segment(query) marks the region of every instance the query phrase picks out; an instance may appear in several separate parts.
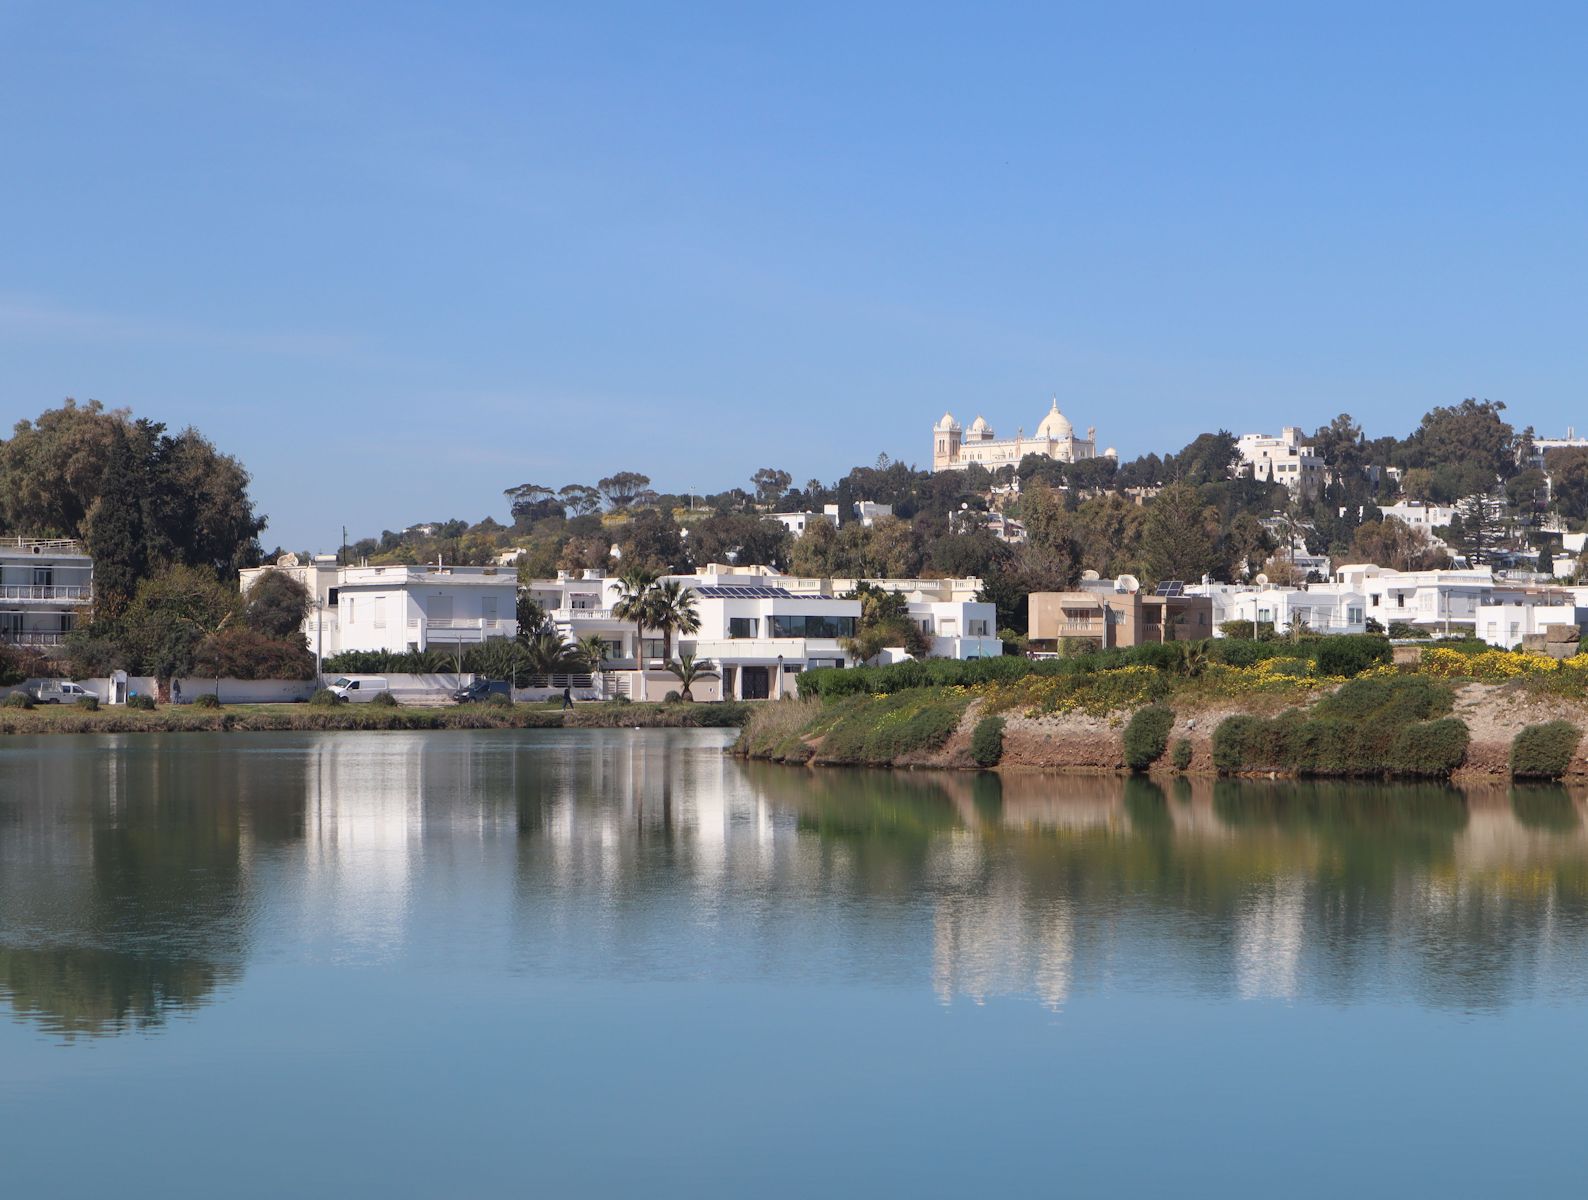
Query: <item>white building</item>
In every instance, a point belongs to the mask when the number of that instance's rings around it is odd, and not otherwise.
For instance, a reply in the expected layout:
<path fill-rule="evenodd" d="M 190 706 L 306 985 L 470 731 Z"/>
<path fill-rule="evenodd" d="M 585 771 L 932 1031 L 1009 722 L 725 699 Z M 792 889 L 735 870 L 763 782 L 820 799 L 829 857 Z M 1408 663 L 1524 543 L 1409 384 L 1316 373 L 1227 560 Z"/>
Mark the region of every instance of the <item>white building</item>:
<path fill-rule="evenodd" d="M 812 524 L 824 522 L 836 528 L 839 523 L 839 510 L 836 504 L 825 505 L 821 513 L 812 512 L 774 513 L 766 514 L 765 519 L 779 523 L 795 538 L 802 537 Z"/>
<path fill-rule="evenodd" d="M 1291 491 L 1307 496 L 1318 496 L 1324 481 L 1324 465 L 1311 448 L 1302 444 L 1302 431 L 1296 427 L 1285 427 L 1277 437 L 1265 434 L 1253 433 L 1242 435 L 1237 442 L 1237 450 L 1244 471 L 1259 481 L 1284 483 Z"/>
<path fill-rule="evenodd" d="M 494 567 L 428 565 L 338 566 L 333 556 L 318 556 L 304 565 L 293 555 L 286 555 L 275 565 L 241 571 L 239 584 L 244 594 L 266 573 L 278 570 L 294 577 L 309 590 L 312 606 L 303 626 L 311 650 L 325 658 L 343 651 L 418 651 L 474 645 L 495 638 L 511 638 L 517 635 L 517 579 L 513 570 Z"/>
<path fill-rule="evenodd" d="M 1491 645 L 1507 649 L 1517 649 L 1526 637 L 1545 633 L 1550 625 L 1588 626 L 1588 608 L 1579 597 L 1581 593 L 1563 589 L 1552 589 L 1546 593 L 1513 599 L 1506 602 L 1478 605 L 1476 619 L 1476 635 Z"/>
<path fill-rule="evenodd" d="M 1218 620 L 1235 620 L 1272 624 L 1276 631 L 1287 631 L 1298 624 L 1311 632 L 1323 634 L 1360 634 L 1366 631 L 1365 597 L 1344 585 L 1315 584 L 1305 588 L 1268 587 L 1233 593 Z"/>
<path fill-rule="evenodd" d="M 1072 423 L 1060 412 L 1055 397 L 1050 411 L 1039 423 L 1033 436 L 1027 437 L 1022 430 L 1013 439 L 998 439 L 985 418 L 977 416 L 968 430 L 962 429 L 951 413 L 945 413 L 933 428 L 933 471 L 960 470 L 974 463 L 991 470 L 1010 465 L 1017 465 L 1028 455 L 1038 455 L 1065 462 L 1073 462 L 1098 456 L 1094 427 L 1088 429 L 1085 438 L 1077 437 Z M 1118 457 L 1113 447 L 1102 452 L 1105 457 Z"/>
<path fill-rule="evenodd" d="M 0 541 L 0 642 L 42 649 L 60 645 L 93 601 L 93 561 L 79 542 L 67 539 L 6 538 Z"/>
<path fill-rule="evenodd" d="M 1403 572 L 1368 564 L 1349 564 L 1336 569 L 1335 580 L 1366 596 L 1366 616 L 1380 622 L 1386 630 L 1395 622 L 1404 622 L 1434 633 L 1472 631 L 1476 626 L 1478 605 L 1524 596 L 1525 588 L 1497 586 L 1490 568 L 1413 571 Z"/>
<path fill-rule="evenodd" d="M 1404 500 L 1391 505 L 1380 507 L 1383 517 L 1396 519 L 1410 526 L 1421 529 L 1432 536 L 1435 529 L 1449 526 L 1455 515 L 1455 508 L 1451 506 Z"/>
<path fill-rule="evenodd" d="M 700 630 L 674 639 L 673 657 L 691 654 L 714 663 L 723 679 L 695 689 L 696 698 L 711 698 L 720 686 L 722 695 L 745 699 L 776 698 L 790 690 L 793 675 L 810 668 L 854 665 L 843 643 L 855 635 L 862 602 L 843 598 L 863 581 L 904 595 L 910 616 L 931 639 L 931 655 L 966 659 L 1001 655 L 995 605 L 977 600 L 982 581 L 975 579 L 874 579 L 794 577 L 763 566 L 734 567 L 712 564 L 693 574 L 667 577 L 695 590 Z M 604 687 L 629 695 L 636 686 L 636 628 L 612 614 L 621 594 L 618 582 L 592 570 L 529 582 L 527 589 L 569 642 L 597 637 L 607 644 Z M 645 696 L 658 699 L 679 685 L 663 663 L 664 639 L 657 631 L 647 630 L 639 650 L 646 668 Z"/>

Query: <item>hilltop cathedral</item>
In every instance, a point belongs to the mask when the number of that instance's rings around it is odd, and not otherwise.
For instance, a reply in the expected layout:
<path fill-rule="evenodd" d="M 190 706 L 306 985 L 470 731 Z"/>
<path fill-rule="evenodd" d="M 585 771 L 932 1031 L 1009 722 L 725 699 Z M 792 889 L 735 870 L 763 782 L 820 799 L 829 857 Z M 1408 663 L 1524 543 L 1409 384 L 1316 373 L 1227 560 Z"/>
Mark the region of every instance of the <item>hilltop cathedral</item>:
<path fill-rule="evenodd" d="M 1038 425 L 1034 437 L 1025 437 L 1023 427 L 1014 439 L 997 440 L 992 428 L 983 417 L 977 416 L 968 430 L 963 430 L 951 414 L 945 413 L 934 427 L 933 471 L 960 470 L 974 463 L 991 470 L 1008 465 L 1017 465 L 1027 455 L 1042 455 L 1065 463 L 1097 457 L 1095 427 L 1088 428 L 1084 439 L 1076 436 L 1072 424 L 1060 411 L 1055 397 L 1051 410 Z M 1102 452 L 1104 457 L 1118 457 L 1111 447 Z"/>

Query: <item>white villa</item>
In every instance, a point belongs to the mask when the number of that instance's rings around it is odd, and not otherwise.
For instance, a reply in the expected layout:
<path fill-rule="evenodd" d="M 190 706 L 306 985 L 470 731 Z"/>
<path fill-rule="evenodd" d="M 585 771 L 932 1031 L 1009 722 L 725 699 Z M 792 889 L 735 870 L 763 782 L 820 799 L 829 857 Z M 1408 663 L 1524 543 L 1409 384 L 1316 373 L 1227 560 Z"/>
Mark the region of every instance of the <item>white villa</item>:
<path fill-rule="evenodd" d="M 1284 483 L 1291 491 L 1307 496 L 1316 496 L 1321 490 L 1324 480 L 1324 464 L 1311 447 L 1302 444 L 1302 431 L 1297 427 L 1284 427 L 1278 437 L 1259 433 L 1244 434 L 1237 440 L 1237 451 L 1244 471 L 1259 481 Z"/>
<path fill-rule="evenodd" d="M 0 642 L 43 649 L 60 645 L 93 600 L 93 561 L 79 542 L 67 539 L 6 538 L 0 541 Z"/>
<path fill-rule="evenodd" d="M 993 429 L 982 416 L 977 416 L 968 429 L 964 430 L 950 413 L 945 413 L 933 428 L 933 471 L 962 470 L 974 463 L 992 470 L 1008 465 L 1018 465 L 1027 455 L 1042 455 L 1065 463 L 1097 457 L 1095 427 L 1087 429 L 1085 438 L 1078 437 L 1071 423 L 1060 411 L 1055 397 L 1050 410 L 1038 425 L 1034 436 L 1026 437 L 1022 428 L 1013 439 L 997 439 Z M 1105 457 L 1118 457 L 1113 447 L 1102 452 Z"/>
<path fill-rule="evenodd" d="M 350 650 L 406 652 L 466 646 L 492 639 L 516 637 L 517 574 L 512 570 L 495 567 L 429 565 L 339 566 L 331 555 L 317 555 L 307 565 L 289 553 L 274 565 L 240 571 L 240 588 L 245 594 L 264 574 L 277 570 L 293 576 L 309 590 L 312 606 L 303 626 L 311 651 L 325 657 Z"/>
<path fill-rule="evenodd" d="M 843 642 L 854 635 L 861 611 L 861 601 L 842 598 L 862 580 L 787 576 L 762 566 L 735 567 L 712 564 L 691 575 L 667 576 L 695 590 L 701 629 L 675 639 L 673 653 L 711 660 L 723 678 L 694 686 L 696 698 L 773 699 L 792 692 L 793 676 L 809 668 L 853 665 Z M 619 596 L 618 582 L 598 571 L 562 572 L 557 579 L 535 580 L 527 585 L 531 597 L 543 607 L 566 639 L 580 642 L 594 635 L 608 644 L 602 687 L 610 693 L 632 694 L 637 674 L 634 624 L 612 615 Z M 966 659 L 1001 655 L 1002 645 L 995 628 L 995 605 L 977 600 L 982 581 L 969 579 L 880 579 L 864 581 L 905 595 L 910 614 L 932 641 L 932 655 Z M 659 699 L 679 685 L 663 665 L 664 638 L 648 629 L 639 650 L 645 667 L 645 698 Z"/>

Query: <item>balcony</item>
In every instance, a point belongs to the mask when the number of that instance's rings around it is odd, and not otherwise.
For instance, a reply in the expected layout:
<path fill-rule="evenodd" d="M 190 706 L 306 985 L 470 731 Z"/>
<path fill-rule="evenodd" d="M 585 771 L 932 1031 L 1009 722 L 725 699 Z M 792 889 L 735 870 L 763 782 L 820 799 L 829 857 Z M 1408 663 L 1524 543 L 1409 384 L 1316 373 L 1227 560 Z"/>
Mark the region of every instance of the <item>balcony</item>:
<path fill-rule="evenodd" d="M 0 584 L 0 601 L 84 605 L 92 602 L 92 586 L 70 585 L 11 584 Z"/>
<path fill-rule="evenodd" d="M 0 631 L 0 642 L 10 645 L 37 648 L 59 647 L 65 644 L 66 633 L 57 631 L 22 630 L 20 631 Z"/>

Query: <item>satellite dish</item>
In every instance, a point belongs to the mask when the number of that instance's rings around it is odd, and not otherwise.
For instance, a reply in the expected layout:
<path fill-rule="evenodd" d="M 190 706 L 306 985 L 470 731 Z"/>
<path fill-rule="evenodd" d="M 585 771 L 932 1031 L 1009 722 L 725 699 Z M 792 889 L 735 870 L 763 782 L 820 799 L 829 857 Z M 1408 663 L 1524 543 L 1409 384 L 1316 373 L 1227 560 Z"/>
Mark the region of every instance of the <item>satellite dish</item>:
<path fill-rule="evenodd" d="M 1255 578 L 1254 582 L 1260 587 L 1268 585 L 1270 581 L 1268 576 L 1264 573 L 1260 573 Z"/>
<path fill-rule="evenodd" d="M 1098 571 L 1091 569 L 1087 569 L 1082 572 L 1081 579 L 1084 581 L 1096 581 L 1100 579 L 1100 575 Z"/>
<path fill-rule="evenodd" d="M 276 565 L 282 568 L 292 568 L 300 565 L 299 557 L 294 553 L 289 552 L 278 557 Z"/>
<path fill-rule="evenodd" d="M 1140 581 L 1133 575 L 1125 574 L 1119 576 L 1116 581 L 1118 587 L 1124 592 L 1128 594 L 1134 594 L 1140 590 Z"/>

